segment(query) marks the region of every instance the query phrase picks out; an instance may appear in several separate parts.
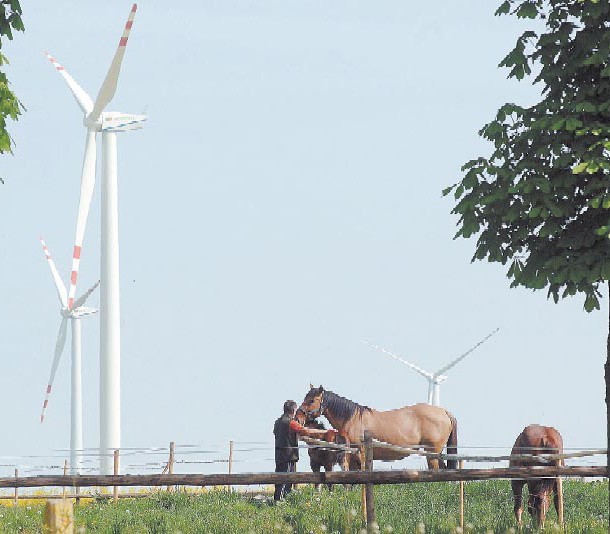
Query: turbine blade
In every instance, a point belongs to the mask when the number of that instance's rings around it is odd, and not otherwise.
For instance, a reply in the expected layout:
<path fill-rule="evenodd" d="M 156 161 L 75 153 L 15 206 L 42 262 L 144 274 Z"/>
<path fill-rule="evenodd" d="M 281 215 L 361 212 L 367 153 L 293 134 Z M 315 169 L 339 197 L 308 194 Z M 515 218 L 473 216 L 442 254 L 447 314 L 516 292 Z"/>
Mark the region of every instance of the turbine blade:
<path fill-rule="evenodd" d="M 115 93 L 121 66 L 127 43 L 135 15 L 137 8 L 137 4 L 133 4 L 121 38 L 118 47 L 97 97 L 91 113 L 90 119 L 93 121 L 97 120 L 104 108 L 112 99 Z"/>
<path fill-rule="evenodd" d="M 48 404 L 57 368 L 65 345 L 67 325 L 67 317 L 63 317 L 60 326 L 56 343 L 55 352 L 53 360 L 49 379 L 41 414 L 41 423 L 44 423 L 45 414 Z"/>
<path fill-rule="evenodd" d="M 44 253 L 49 265 L 55 285 L 62 308 L 67 306 L 67 294 L 66 289 L 60 277 L 49 250 L 45 242 L 41 236 L 40 241 L 42 245 Z"/>
<path fill-rule="evenodd" d="M 47 51 L 45 54 L 55 68 L 61 75 L 67 83 L 79 106 L 85 115 L 87 115 L 93 110 L 93 103 L 90 97 L 74 79 L 70 76 L 62 65 L 52 56 Z"/>
<path fill-rule="evenodd" d="M 434 373 L 434 377 L 441 375 L 453 367 L 486 341 L 496 333 L 500 330 L 497 328 L 489 334 L 470 349 L 452 361 L 441 369 Z"/>
<path fill-rule="evenodd" d="M 68 308 L 72 310 L 76 291 L 76 286 L 80 262 L 80 258 L 85 229 L 95 183 L 96 149 L 96 132 L 88 130 L 87 135 L 81 180 L 81 186 L 75 238 L 73 253 L 68 300 Z"/>
<path fill-rule="evenodd" d="M 74 309 L 77 309 L 81 307 L 86 301 L 93 292 L 99 285 L 100 284 L 100 280 L 99 280 L 80 297 L 76 300 L 74 302 Z"/>
<path fill-rule="evenodd" d="M 391 352 L 383 348 L 376 345 L 372 344 L 365 340 L 363 340 L 364 343 L 378 350 L 404 364 L 416 371 L 428 379 L 433 379 L 433 374 L 423 369 L 412 363 L 405 360 Z"/>

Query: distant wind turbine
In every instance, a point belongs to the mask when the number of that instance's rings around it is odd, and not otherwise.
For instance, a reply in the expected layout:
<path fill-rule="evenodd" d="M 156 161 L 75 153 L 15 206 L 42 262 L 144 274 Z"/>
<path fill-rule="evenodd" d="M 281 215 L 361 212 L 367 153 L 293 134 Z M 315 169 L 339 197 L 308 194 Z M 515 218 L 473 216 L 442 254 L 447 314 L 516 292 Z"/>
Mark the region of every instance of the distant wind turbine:
<path fill-rule="evenodd" d="M 75 299 L 72 308 L 68 307 L 68 301 L 67 292 L 55 265 L 50 252 L 44 240 L 40 238 L 43 250 L 49 266 L 61 306 L 60 311 L 61 321 L 50 374 L 40 419 L 42 424 L 44 420 L 57 368 L 65 346 L 67 325 L 68 319 L 70 319 L 72 330 L 71 353 L 71 419 L 70 442 L 70 469 L 72 474 L 78 474 L 80 469 L 81 454 L 83 446 L 82 427 L 82 390 L 81 367 L 81 318 L 96 313 L 98 309 L 85 307 L 84 304 L 100 283 L 99 280 L 79 298 Z"/>
<path fill-rule="evenodd" d="M 440 406 L 440 384 L 445 381 L 448 377 L 443 374 L 452 368 L 496 333 L 500 330 L 497 328 L 489 334 L 470 349 L 456 358 L 436 372 L 429 372 L 414 364 L 405 360 L 397 355 L 379 346 L 373 344 L 363 339 L 364 343 L 388 355 L 406 365 L 419 373 L 427 379 L 429 384 L 428 391 L 428 396 L 427 403 L 436 406 Z"/>

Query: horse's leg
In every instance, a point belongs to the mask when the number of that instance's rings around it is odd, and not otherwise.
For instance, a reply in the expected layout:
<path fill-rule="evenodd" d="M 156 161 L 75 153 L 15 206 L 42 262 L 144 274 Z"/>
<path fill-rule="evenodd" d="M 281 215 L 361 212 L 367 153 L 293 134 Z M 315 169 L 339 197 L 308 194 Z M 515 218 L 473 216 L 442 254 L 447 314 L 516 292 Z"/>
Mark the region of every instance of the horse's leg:
<path fill-rule="evenodd" d="M 437 470 L 439 469 L 440 461 L 439 459 L 430 457 L 431 456 L 426 456 L 427 465 L 430 470 Z M 427 452 L 434 453 L 439 452 L 433 447 L 427 446 L 423 448 Z M 443 468 L 444 466 L 444 461 L 443 463 Z"/>
<path fill-rule="evenodd" d="M 535 514 L 536 528 L 540 529 L 544 529 L 546 514 L 548 510 L 549 506 L 549 497 L 548 493 L 546 489 L 541 488 L 537 496 L 537 505 L 535 509 Z"/>
<path fill-rule="evenodd" d="M 444 460 L 445 459 L 439 458 L 438 460 L 439 468 L 442 469 L 447 469 L 447 465 Z M 442 453 L 442 448 L 440 448 L 440 449 L 435 452 L 438 452 L 439 454 Z"/>
<path fill-rule="evenodd" d="M 315 472 L 320 473 L 321 469 L 321 465 L 317 463 L 311 462 L 310 467 L 311 465 L 312 472 Z M 320 483 L 316 483 L 315 485 L 315 489 L 319 492 L 321 488 L 321 484 Z"/>
<path fill-rule="evenodd" d="M 339 460 L 339 464 L 341 467 L 342 471 L 349 471 L 350 469 L 351 460 L 354 455 L 352 453 L 345 451 L 341 451 L 338 456 Z M 344 437 L 341 438 L 338 442 L 346 447 L 350 447 L 350 440 Z"/>
<path fill-rule="evenodd" d="M 554 498 L 553 497 L 554 505 L 558 519 L 558 524 L 559 522 L 559 516 L 560 518 L 559 509 L 560 505 L 559 500 L 559 486 L 556 478 L 553 486 Z M 561 528 L 564 525 L 560 525 Z"/>
<path fill-rule="evenodd" d="M 537 512 L 537 518 L 538 528 L 544 529 L 545 520 L 547 511 L 549 506 L 549 501 L 548 496 L 541 495 L 539 501 L 539 508 Z"/>
<path fill-rule="evenodd" d="M 512 480 L 511 483 L 512 491 L 514 498 L 514 512 L 517 523 L 520 528 L 522 525 L 522 514 L 523 510 L 522 499 L 522 491 L 525 484 L 525 480 Z"/>
<path fill-rule="evenodd" d="M 325 470 L 325 474 L 326 473 L 332 472 L 334 463 L 334 458 L 330 457 L 332 453 L 331 453 L 324 466 Z M 332 490 L 332 483 L 326 483 L 330 493 Z"/>
<path fill-rule="evenodd" d="M 444 459 L 439 457 L 438 460 L 438 465 L 440 469 L 447 469 L 447 464 L 446 464 Z M 442 453 L 444 446 L 443 444 L 438 444 L 433 447 L 435 447 L 434 452 L 438 453 L 439 455 L 442 454 Z"/>
<path fill-rule="evenodd" d="M 359 454 L 355 453 L 345 453 L 346 465 L 346 470 L 351 471 L 359 471 L 361 468 L 360 462 L 360 458 Z M 346 488 L 351 490 L 353 486 L 352 484 L 346 484 Z"/>

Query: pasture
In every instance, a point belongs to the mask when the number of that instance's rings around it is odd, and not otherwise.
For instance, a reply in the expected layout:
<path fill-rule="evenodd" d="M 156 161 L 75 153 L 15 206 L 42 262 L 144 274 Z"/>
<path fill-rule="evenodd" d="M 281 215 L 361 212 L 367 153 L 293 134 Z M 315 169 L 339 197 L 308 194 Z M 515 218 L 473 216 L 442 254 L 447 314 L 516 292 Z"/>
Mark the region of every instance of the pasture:
<path fill-rule="evenodd" d="M 311 486 L 303 486 L 278 505 L 269 505 L 268 496 L 216 490 L 194 494 L 182 492 L 172 493 L 161 492 L 148 498 L 120 500 L 117 504 L 101 499 L 75 507 L 76 532 L 141 534 L 148 533 L 249 533 L 291 532 L 301 534 L 360 533 L 364 525 L 360 505 L 360 486 L 349 491 L 339 486 L 331 494 L 326 490 L 317 493 Z M 415 484 L 376 486 L 375 491 L 377 516 L 380 532 L 407 533 L 458 533 L 458 483 Z M 466 483 L 466 531 L 474 533 L 498 533 L 513 532 L 514 523 L 510 482 L 502 480 Z M 566 479 L 564 483 L 566 533 L 608 533 L 608 487 L 606 481 L 590 482 Z M 42 533 L 43 504 L 30 501 L 17 507 L 8 506 L 0 507 L 0 532 Z M 551 509 L 544 532 L 557 532 L 555 512 Z M 527 516 L 524 531 L 530 531 L 531 522 Z"/>

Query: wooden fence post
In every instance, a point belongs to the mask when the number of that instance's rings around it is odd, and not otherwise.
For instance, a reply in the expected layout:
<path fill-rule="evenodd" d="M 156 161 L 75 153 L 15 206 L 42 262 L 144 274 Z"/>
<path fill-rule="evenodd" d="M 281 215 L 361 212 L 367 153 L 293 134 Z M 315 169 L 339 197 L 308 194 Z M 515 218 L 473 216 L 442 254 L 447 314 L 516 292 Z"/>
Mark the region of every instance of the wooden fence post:
<path fill-rule="evenodd" d="M 171 475 L 174 473 L 175 443 L 174 441 L 170 442 L 169 450 L 168 469 L 168 474 Z M 166 490 L 170 492 L 174 490 L 174 486 L 168 486 Z"/>
<path fill-rule="evenodd" d="M 557 511 L 558 515 L 558 524 L 561 530 L 565 529 L 564 528 L 564 509 L 563 492 L 562 477 L 557 477 L 557 485 L 558 507 Z"/>
<path fill-rule="evenodd" d="M 65 478 L 68 472 L 68 461 L 64 459 L 63 475 Z M 66 493 L 66 488 L 64 485 L 62 488 L 62 499 L 65 499 Z"/>
<path fill-rule="evenodd" d="M 14 473 L 15 475 L 15 480 L 14 499 L 14 506 L 18 506 L 18 469 L 16 468 Z"/>
<path fill-rule="evenodd" d="M 229 444 L 229 448 L 228 469 L 228 474 L 232 474 L 233 454 L 234 447 L 234 443 L 233 440 L 230 440 Z M 227 485 L 227 491 L 231 493 L 232 489 L 231 485 Z"/>
<path fill-rule="evenodd" d="M 74 534 L 73 504 L 70 500 L 60 499 L 62 500 L 55 499 L 51 500 L 47 500 L 45 510 L 43 532 L 46 534 Z"/>
<path fill-rule="evenodd" d="M 119 450 L 114 450 L 114 455 L 113 460 L 114 458 L 113 467 L 113 474 L 116 476 L 120 475 L 119 474 Z M 118 503 L 118 494 L 119 488 L 116 484 L 113 488 L 113 499 L 114 503 Z"/>
<path fill-rule="evenodd" d="M 366 511 L 366 491 L 364 483 L 361 487 L 361 498 L 362 518 L 365 523 L 367 518 Z M 358 448 L 359 448 L 360 466 L 360 470 L 363 471 L 365 470 L 365 447 L 363 442 L 364 440 L 364 436 L 361 443 Z"/>
<path fill-rule="evenodd" d="M 366 518 L 367 528 L 370 528 L 375 521 L 374 496 L 374 484 L 365 484 L 366 504 Z M 373 471 L 373 449 L 372 438 L 369 431 L 365 429 L 364 433 L 365 455 L 365 470 L 370 472 Z"/>
<path fill-rule="evenodd" d="M 459 481 L 459 492 L 460 514 L 460 527 L 464 533 L 464 481 Z M 459 460 L 459 469 L 462 470 L 464 465 L 464 460 Z"/>

